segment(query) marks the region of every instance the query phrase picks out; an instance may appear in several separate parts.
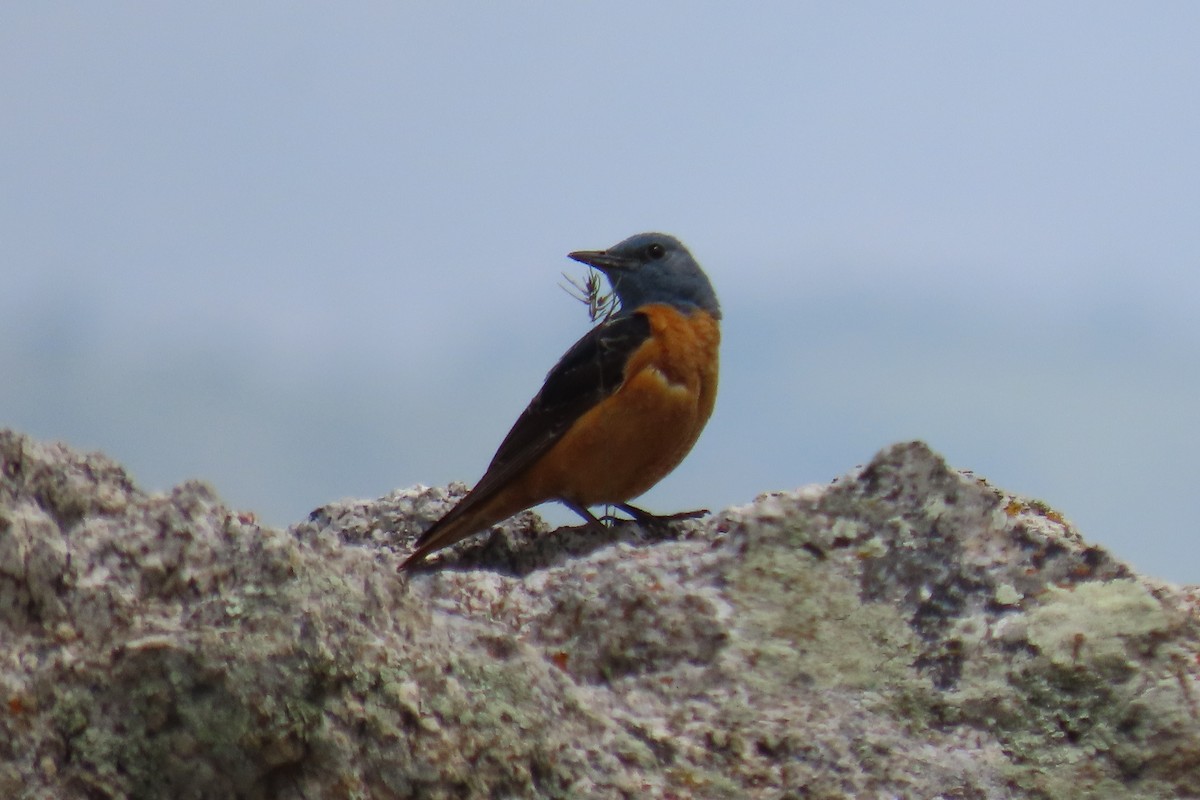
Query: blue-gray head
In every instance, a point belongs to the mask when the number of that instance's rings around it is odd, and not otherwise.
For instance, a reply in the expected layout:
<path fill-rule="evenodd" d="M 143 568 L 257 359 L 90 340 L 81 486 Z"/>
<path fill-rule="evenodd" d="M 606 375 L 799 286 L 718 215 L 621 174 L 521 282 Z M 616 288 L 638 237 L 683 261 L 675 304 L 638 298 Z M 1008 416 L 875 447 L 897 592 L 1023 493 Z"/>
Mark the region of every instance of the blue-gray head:
<path fill-rule="evenodd" d="M 665 303 L 687 313 L 697 309 L 706 311 L 719 319 L 721 314 L 716 295 L 708 278 L 684 245 L 674 237 L 660 233 L 644 233 L 633 236 L 606 250 L 571 252 L 570 258 L 598 269 L 606 275 L 625 313 L 649 303 Z"/>

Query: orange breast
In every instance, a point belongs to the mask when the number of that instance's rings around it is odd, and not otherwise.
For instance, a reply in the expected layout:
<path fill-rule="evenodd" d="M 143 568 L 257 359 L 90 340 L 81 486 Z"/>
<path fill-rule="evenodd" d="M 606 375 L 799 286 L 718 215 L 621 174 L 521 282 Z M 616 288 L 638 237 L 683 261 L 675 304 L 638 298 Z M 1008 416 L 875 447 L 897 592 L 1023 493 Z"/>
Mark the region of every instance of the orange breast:
<path fill-rule="evenodd" d="M 687 316 L 668 306 L 655 304 L 639 309 L 651 319 L 651 336 L 629 360 L 620 389 L 586 413 L 527 476 L 531 492 L 544 498 L 565 498 L 582 505 L 624 502 L 642 494 L 675 468 L 692 448 L 712 412 L 716 396 L 718 373 L 719 325 L 709 314 L 698 310 Z"/>

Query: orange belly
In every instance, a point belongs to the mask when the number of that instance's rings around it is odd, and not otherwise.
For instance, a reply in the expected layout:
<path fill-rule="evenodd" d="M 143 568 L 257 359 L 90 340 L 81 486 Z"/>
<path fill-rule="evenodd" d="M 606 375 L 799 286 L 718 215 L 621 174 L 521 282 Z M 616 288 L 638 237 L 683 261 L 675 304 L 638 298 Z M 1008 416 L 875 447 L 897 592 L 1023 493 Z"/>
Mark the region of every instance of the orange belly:
<path fill-rule="evenodd" d="M 717 390 L 719 333 L 718 323 L 703 311 L 686 316 L 669 306 L 654 304 L 641 310 L 651 319 L 652 336 L 630 359 L 621 388 L 583 415 L 566 435 L 532 468 L 523 481 L 531 495 L 544 499 L 566 499 L 583 506 L 624 502 L 642 494 L 673 470 L 691 450 L 712 412 Z"/>

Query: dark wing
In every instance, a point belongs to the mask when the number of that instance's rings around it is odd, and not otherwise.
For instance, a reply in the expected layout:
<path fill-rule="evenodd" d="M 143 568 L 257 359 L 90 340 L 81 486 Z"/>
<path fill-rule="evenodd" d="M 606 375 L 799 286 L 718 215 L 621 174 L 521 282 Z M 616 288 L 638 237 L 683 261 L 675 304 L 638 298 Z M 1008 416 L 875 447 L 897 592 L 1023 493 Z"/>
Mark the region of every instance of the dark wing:
<path fill-rule="evenodd" d="M 534 462 L 557 442 L 576 420 L 621 385 L 627 360 L 651 335 L 650 321 L 645 315 L 635 313 L 627 316 L 618 316 L 593 328 L 571 347 L 548 373 L 542 388 L 517 420 L 499 447 L 484 475 L 471 492 L 482 500 L 508 483 L 511 478 Z"/>
<path fill-rule="evenodd" d="M 635 313 L 616 317 L 593 328 L 572 346 L 548 374 L 542 388 L 518 419 L 503 441 L 484 475 L 477 484 L 456 506 L 418 538 L 417 547 L 400 568 L 409 569 L 430 553 L 476 532 L 459 524 L 467 520 L 549 450 L 581 416 L 621 386 L 629 358 L 651 335 L 650 320 L 644 315 Z"/>

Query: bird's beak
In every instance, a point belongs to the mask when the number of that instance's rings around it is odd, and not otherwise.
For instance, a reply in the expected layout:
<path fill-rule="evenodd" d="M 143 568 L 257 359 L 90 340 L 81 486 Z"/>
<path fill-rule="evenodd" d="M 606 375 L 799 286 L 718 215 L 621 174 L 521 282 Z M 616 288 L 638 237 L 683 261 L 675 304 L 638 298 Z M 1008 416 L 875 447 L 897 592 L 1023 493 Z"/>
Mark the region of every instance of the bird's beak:
<path fill-rule="evenodd" d="M 633 260 L 627 257 L 614 255 L 602 250 L 597 251 L 576 251 L 568 254 L 569 258 L 595 268 L 607 274 L 611 271 L 621 271 L 630 269 L 633 265 Z"/>

